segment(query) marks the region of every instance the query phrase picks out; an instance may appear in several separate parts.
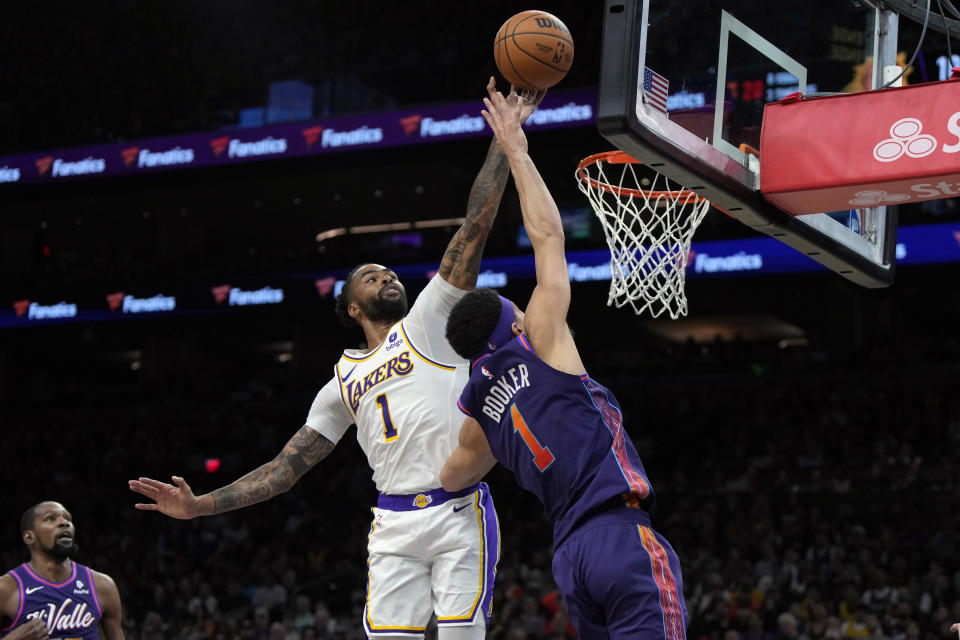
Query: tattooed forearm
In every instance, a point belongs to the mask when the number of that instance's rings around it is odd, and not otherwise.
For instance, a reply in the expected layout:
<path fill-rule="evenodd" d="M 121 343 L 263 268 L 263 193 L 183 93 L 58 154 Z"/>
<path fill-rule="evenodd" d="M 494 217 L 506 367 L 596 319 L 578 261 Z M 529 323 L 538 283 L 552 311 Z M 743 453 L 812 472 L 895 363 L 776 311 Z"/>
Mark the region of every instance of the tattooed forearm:
<path fill-rule="evenodd" d="M 212 515 L 240 508 L 264 501 L 289 490 L 303 474 L 328 455 L 335 445 L 328 439 L 308 427 L 304 426 L 291 439 L 274 459 L 242 477 L 233 483 L 209 494 L 212 501 Z"/>
<path fill-rule="evenodd" d="M 497 213 L 510 170 L 508 160 L 495 140 L 491 145 L 484 163 L 471 189 L 468 202 L 465 222 L 451 240 L 441 261 L 439 273 L 444 279 L 462 289 L 470 289 L 475 286 L 482 254 L 490 228 Z"/>

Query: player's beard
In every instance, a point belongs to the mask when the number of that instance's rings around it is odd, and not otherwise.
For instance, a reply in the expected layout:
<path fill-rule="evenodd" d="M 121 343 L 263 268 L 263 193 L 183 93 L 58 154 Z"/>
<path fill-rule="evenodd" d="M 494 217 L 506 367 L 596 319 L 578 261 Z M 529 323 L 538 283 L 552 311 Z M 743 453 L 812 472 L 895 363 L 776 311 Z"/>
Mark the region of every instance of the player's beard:
<path fill-rule="evenodd" d="M 357 301 L 367 319 L 376 324 L 387 322 L 394 323 L 403 319 L 407 313 L 408 305 L 405 292 L 401 289 L 398 297 L 392 299 L 383 297 L 384 289 L 379 292 L 376 298 L 368 302 Z"/>
<path fill-rule="evenodd" d="M 79 551 L 79 547 L 72 539 L 69 545 L 56 540 L 48 551 L 55 558 L 59 560 L 72 559 L 76 556 Z"/>

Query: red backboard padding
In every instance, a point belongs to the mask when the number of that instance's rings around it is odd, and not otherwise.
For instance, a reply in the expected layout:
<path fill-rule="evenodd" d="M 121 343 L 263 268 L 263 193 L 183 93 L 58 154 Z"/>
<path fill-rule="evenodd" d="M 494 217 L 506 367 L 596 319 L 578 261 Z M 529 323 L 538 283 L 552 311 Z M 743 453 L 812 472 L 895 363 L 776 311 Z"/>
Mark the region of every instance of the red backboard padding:
<path fill-rule="evenodd" d="M 960 196 L 960 73 L 954 70 L 954 80 L 860 93 L 799 99 L 799 94 L 765 105 L 761 137 L 760 160 L 761 191 L 768 201 L 794 215 L 841 211 L 849 209 Z"/>

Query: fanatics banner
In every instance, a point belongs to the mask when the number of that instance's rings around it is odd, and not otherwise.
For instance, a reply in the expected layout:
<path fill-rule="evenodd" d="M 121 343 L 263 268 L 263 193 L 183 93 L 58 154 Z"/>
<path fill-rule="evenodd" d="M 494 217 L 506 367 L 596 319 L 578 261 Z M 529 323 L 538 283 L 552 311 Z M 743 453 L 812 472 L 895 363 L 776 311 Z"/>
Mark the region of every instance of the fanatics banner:
<path fill-rule="evenodd" d="M 94 178 L 206 166 L 218 166 L 232 163 L 415 144 L 492 135 L 481 115 L 482 101 L 474 101 L 440 105 L 430 105 L 396 111 L 248 128 L 235 128 L 196 134 L 0 157 L 0 189 L 8 184 Z M 595 122 L 596 91 L 592 89 L 550 91 L 525 126 L 530 131 L 589 125 Z"/>
<path fill-rule="evenodd" d="M 350 266 L 341 269 L 319 273 L 300 273 L 274 276 L 269 279 L 225 280 L 166 287 L 156 290 L 115 290 L 78 292 L 69 288 L 61 292 L 46 292 L 39 298 L 24 290 L 0 303 L 0 327 L 41 326 L 72 322 L 100 322 L 211 314 L 268 313 L 274 310 L 286 313 L 293 309 L 320 309 L 330 313 Z M 825 267 L 772 237 L 747 238 L 693 243 L 687 268 L 688 278 L 747 277 L 789 272 L 825 271 Z M 899 228 L 896 255 L 897 266 L 960 261 L 960 223 L 910 226 Z M 514 280 L 535 279 L 535 266 L 532 254 L 483 259 L 477 287 L 505 288 Z M 611 276 L 610 253 L 605 249 L 566 252 L 569 276 L 572 283 L 609 282 Z M 413 291 L 436 273 L 437 262 L 390 265 Z"/>

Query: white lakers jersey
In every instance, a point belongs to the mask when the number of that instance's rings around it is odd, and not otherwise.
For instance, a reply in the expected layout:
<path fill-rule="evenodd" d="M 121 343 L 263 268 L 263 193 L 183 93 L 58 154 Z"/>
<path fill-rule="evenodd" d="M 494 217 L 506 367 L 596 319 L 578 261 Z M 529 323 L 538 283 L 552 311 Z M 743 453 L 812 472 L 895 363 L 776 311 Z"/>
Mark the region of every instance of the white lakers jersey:
<path fill-rule="evenodd" d="M 391 327 L 384 341 L 369 352 L 346 350 L 335 368 L 335 377 L 317 394 L 305 424 L 337 443 L 351 423 L 357 424 L 357 437 L 373 471 L 373 479 L 380 492 L 391 494 L 417 493 L 439 487 L 438 473 L 456 445 L 463 417 L 457 409 L 456 401 L 468 378 L 469 363 L 455 354 L 445 339 L 446 320 L 453 305 L 466 293 L 436 275 L 419 296 L 405 319 Z"/>

